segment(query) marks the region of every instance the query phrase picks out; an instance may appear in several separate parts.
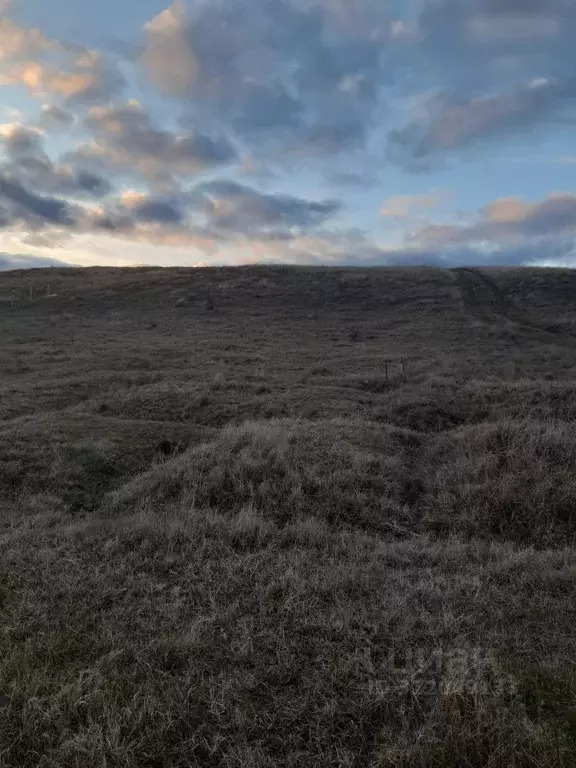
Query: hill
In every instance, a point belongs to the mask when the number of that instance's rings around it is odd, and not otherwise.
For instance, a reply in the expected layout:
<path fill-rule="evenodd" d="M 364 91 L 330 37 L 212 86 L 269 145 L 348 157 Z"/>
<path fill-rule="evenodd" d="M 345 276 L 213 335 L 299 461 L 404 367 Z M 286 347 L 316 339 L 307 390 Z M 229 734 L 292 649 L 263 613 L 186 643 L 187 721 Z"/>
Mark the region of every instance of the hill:
<path fill-rule="evenodd" d="M 291 767 L 576 766 L 576 474 L 576 273 L 562 270 L 329 269 L 284 267 L 244 267 L 224 269 L 55 269 L 0 273 L 0 763 L 7 768 L 35 766 L 77 768 Z"/>

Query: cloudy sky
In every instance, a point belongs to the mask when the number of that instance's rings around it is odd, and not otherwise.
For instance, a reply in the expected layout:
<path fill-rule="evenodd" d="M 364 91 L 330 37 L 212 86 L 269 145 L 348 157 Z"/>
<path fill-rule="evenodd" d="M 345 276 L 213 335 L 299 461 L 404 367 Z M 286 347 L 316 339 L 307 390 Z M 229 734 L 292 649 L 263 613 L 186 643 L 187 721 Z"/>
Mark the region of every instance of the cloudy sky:
<path fill-rule="evenodd" d="M 265 262 L 347 264 L 576 264 L 576 0 L 173 0 L 0 0 L 0 269 L 61 262 L 77 265 L 187 265 Z"/>

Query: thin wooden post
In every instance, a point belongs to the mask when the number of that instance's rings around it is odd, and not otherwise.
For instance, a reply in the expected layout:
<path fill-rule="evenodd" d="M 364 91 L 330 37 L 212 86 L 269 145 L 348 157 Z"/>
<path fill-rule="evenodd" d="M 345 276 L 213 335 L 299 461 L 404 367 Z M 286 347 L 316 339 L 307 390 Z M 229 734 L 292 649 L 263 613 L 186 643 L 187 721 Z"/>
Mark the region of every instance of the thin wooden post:
<path fill-rule="evenodd" d="M 387 360 L 384 361 L 385 369 L 385 380 L 387 384 L 388 382 L 388 367 L 389 361 Z"/>

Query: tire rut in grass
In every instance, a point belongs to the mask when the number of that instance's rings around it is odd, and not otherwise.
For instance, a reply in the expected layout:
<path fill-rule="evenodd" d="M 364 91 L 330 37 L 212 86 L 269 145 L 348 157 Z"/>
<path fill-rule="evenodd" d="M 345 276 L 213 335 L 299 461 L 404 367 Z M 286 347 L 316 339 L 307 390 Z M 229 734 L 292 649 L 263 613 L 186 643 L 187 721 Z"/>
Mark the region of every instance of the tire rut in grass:
<path fill-rule="evenodd" d="M 536 336 L 546 343 L 576 349 L 576 337 L 568 333 L 557 332 L 548 328 L 544 325 L 535 321 L 507 298 L 496 283 L 489 277 L 478 269 L 468 268 L 459 268 L 451 271 L 461 292 L 463 304 L 466 310 L 485 322 L 499 321 L 505 324 L 513 323 L 517 330 L 529 333 L 532 337 Z"/>

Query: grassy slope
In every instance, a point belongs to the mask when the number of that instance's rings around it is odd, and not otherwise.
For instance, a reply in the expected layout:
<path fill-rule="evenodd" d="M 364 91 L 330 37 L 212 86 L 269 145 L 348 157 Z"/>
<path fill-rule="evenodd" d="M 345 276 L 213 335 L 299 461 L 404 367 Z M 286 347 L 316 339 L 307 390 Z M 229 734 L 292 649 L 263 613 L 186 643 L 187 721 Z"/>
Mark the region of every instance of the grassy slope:
<path fill-rule="evenodd" d="M 88 768 L 216 766 L 455 766 L 575 766 L 576 743 L 576 479 L 576 334 L 576 273 L 557 271 L 340 270 L 246 268 L 214 270 L 58 270 L 0 274 L 0 766 Z"/>

